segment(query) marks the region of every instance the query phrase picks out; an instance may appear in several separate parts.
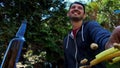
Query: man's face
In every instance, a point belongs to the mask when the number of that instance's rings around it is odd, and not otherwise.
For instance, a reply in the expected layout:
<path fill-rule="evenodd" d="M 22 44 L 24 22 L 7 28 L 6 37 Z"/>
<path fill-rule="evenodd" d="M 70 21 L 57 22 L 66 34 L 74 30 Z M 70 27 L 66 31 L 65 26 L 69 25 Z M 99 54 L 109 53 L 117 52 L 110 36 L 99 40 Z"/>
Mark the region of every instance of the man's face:
<path fill-rule="evenodd" d="M 83 6 L 78 4 L 73 4 L 69 10 L 68 14 L 67 14 L 70 19 L 74 21 L 79 21 L 83 19 L 85 15 Z"/>

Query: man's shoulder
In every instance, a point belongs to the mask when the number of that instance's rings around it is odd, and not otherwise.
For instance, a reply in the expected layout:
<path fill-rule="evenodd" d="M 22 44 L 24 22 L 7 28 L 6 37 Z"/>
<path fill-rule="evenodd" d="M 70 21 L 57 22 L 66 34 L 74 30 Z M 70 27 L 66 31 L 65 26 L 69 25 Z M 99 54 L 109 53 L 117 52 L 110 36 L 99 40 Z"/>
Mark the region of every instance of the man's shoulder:
<path fill-rule="evenodd" d="M 97 21 L 93 20 L 88 21 L 84 22 L 84 25 L 88 27 L 96 26 L 100 26 L 100 25 Z"/>
<path fill-rule="evenodd" d="M 64 41 L 67 40 L 68 36 L 69 35 L 65 35 L 63 39 Z"/>
<path fill-rule="evenodd" d="M 90 21 L 85 21 L 84 24 L 95 24 L 95 23 L 99 24 L 97 21 L 93 20 L 88 20 Z"/>

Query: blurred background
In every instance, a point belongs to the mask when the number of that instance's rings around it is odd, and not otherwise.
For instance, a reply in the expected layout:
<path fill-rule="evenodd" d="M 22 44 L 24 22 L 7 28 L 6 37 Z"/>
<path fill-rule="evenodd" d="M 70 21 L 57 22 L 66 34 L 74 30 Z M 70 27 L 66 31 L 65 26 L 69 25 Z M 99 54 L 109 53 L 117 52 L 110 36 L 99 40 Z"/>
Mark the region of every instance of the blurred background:
<path fill-rule="evenodd" d="M 20 60 L 17 64 L 17 67 L 20 68 L 20 67 L 25 68 L 63 68 L 63 59 L 64 61 L 63 54 L 63 39 L 64 37 L 68 32 L 71 28 L 71 25 L 66 15 L 68 8 L 70 4 L 71 3 L 75 1 L 79 1 L 85 4 L 86 6 L 86 10 L 87 16 L 86 20 L 96 20 L 105 28 L 111 31 L 118 25 L 120 24 L 120 13 L 115 13 L 116 10 L 120 10 L 120 1 L 118 0 L 0 0 L 0 63 L 1 63 L 8 45 L 10 40 L 14 37 L 18 29 L 21 24 L 21 21 L 26 19 L 28 21 L 27 26 L 27 30 L 25 36 L 26 41 L 26 45 L 23 47 L 24 49 L 22 52 L 22 57 L 21 55 Z M 106 66 L 109 68 L 120 68 L 120 62 L 119 62 L 115 64 L 111 65 L 106 62 Z"/>

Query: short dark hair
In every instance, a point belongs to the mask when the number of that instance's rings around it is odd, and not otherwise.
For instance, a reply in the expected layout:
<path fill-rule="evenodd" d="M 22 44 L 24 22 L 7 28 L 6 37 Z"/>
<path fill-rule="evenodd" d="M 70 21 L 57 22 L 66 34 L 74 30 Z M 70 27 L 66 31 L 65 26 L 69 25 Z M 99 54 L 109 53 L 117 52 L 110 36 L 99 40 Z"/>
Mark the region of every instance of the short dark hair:
<path fill-rule="evenodd" d="M 84 12 L 85 14 L 85 5 L 79 2 L 73 2 L 72 4 L 71 2 L 69 9 L 70 9 L 73 4 L 78 4 L 83 6 Z"/>

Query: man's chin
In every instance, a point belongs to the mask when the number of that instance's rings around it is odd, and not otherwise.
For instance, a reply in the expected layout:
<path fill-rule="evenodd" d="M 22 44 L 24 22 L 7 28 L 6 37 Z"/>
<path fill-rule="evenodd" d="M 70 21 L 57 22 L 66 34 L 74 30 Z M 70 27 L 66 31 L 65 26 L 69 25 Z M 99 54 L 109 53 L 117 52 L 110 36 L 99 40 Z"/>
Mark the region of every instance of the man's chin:
<path fill-rule="evenodd" d="M 74 17 L 73 17 L 69 19 L 71 19 L 71 21 L 80 21 L 84 18 Z"/>

